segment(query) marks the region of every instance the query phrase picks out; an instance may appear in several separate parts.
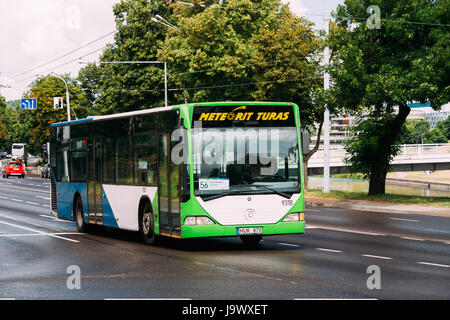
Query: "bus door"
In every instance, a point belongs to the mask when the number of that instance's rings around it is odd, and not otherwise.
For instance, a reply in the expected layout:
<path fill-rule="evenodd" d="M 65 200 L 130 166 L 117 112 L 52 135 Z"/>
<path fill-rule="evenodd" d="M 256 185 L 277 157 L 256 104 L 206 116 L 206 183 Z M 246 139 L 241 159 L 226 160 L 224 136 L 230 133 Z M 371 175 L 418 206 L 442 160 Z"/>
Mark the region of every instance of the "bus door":
<path fill-rule="evenodd" d="M 101 181 L 102 167 L 101 140 L 99 139 L 91 139 L 87 141 L 87 190 L 88 212 L 88 219 L 89 223 L 103 224 L 102 199 L 102 186 Z"/>
<path fill-rule="evenodd" d="M 171 152 L 171 148 L 170 133 L 160 133 L 158 136 L 158 197 L 159 219 L 160 231 L 162 235 L 180 236 L 180 192 L 180 166 L 173 163 L 170 158 Z"/>

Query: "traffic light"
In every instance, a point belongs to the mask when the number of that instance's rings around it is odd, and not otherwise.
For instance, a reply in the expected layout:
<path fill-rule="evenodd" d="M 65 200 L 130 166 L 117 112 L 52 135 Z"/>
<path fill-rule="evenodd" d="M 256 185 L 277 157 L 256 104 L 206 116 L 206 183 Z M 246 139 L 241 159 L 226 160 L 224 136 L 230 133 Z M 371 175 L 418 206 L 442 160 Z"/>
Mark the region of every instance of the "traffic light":
<path fill-rule="evenodd" d="M 53 100 L 54 109 L 62 109 L 63 107 L 63 98 L 61 97 L 54 97 Z"/>

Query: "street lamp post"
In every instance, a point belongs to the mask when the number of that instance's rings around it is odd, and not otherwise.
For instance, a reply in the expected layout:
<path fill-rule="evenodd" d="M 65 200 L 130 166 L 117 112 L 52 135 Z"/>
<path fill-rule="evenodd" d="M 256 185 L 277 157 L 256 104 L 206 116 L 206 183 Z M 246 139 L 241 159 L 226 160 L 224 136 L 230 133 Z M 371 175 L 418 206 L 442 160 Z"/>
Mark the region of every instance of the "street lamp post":
<path fill-rule="evenodd" d="M 165 92 L 165 105 L 167 108 L 168 104 L 168 93 L 167 74 L 167 63 L 164 61 L 105 61 L 101 62 L 97 62 L 100 64 L 163 64 L 164 66 L 164 74 Z"/>
<path fill-rule="evenodd" d="M 324 117 L 324 125 L 323 123 L 324 131 L 324 169 L 323 176 L 323 193 L 329 193 L 330 189 L 330 127 L 329 118 L 330 116 L 328 106 L 325 106 Z M 329 30 L 329 17 L 327 1 L 325 3 L 325 9 L 324 18 L 323 18 L 326 36 L 328 36 Z M 330 56 L 329 49 L 327 45 L 324 50 L 324 64 L 325 68 L 328 67 Z M 324 72 L 324 89 L 326 92 L 329 88 L 330 77 L 326 69 Z"/>
<path fill-rule="evenodd" d="M 65 85 L 66 89 L 66 99 L 67 113 L 67 117 L 68 121 L 71 121 L 70 108 L 70 101 L 68 87 L 67 82 L 61 77 L 53 73 L 51 73 L 50 76 L 57 78 L 63 81 Z"/>

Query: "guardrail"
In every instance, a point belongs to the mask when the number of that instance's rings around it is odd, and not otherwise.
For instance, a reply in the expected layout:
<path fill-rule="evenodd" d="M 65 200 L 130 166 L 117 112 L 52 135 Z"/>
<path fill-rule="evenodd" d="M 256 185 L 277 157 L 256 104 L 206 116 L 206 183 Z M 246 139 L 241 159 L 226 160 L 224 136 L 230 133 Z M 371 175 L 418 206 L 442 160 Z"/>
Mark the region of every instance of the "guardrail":
<path fill-rule="evenodd" d="M 405 159 L 403 158 L 411 159 L 412 156 L 424 157 L 429 157 L 432 155 L 438 155 L 447 156 L 450 160 L 450 143 L 445 144 L 410 144 L 400 145 L 401 152 L 395 159 Z M 330 158 L 345 158 L 347 155 L 347 153 L 342 145 L 337 145 L 335 146 L 330 146 Z M 324 155 L 324 151 L 323 147 L 319 147 L 318 151 L 311 157 L 311 160 L 316 159 L 323 159 Z"/>

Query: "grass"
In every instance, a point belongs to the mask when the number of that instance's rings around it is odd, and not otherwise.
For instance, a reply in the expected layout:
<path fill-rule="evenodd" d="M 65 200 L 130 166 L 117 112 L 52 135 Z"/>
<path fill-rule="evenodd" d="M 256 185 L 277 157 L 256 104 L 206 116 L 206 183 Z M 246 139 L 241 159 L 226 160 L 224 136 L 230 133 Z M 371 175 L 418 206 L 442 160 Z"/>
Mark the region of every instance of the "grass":
<path fill-rule="evenodd" d="M 348 179 L 361 180 L 365 180 L 364 175 L 360 173 L 345 173 L 341 174 L 331 174 L 330 176 L 331 178 L 342 179 Z M 323 175 L 310 175 L 310 177 L 323 177 Z"/>
<path fill-rule="evenodd" d="M 306 191 L 305 197 L 311 197 L 328 199 L 345 200 L 362 200 L 380 202 L 386 202 L 395 204 L 399 204 L 422 205 L 427 206 L 446 207 L 450 208 L 450 197 L 425 197 L 410 195 L 405 195 L 389 194 L 373 196 L 368 196 L 367 193 L 359 192 L 348 192 L 332 190 L 327 194 L 324 194 L 320 189 L 316 189 Z"/>

